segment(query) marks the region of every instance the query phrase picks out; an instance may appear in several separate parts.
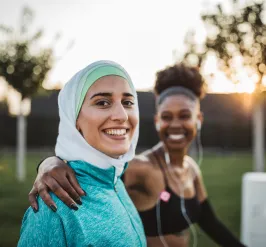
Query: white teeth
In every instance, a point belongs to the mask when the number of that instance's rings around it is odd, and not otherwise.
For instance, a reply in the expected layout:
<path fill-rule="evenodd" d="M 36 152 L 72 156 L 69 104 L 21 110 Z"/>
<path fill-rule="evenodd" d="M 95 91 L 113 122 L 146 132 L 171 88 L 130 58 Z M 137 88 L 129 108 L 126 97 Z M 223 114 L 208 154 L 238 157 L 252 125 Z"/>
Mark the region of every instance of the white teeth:
<path fill-rule="evenodd" d="M 126 134 L 126 129 L 109 129 L 105 131 L 107 134 L 112 135 L 121 136 Z"/>
<path fill-rule="evenodd" d="M 180 134 L 176 135 L 175 133 L 175 135 L 171 134 L 170 136 L 169 134 L 169 138 L 173 140 L 179 140 L 185 138 L 185 135 L 184 134 Z"/>

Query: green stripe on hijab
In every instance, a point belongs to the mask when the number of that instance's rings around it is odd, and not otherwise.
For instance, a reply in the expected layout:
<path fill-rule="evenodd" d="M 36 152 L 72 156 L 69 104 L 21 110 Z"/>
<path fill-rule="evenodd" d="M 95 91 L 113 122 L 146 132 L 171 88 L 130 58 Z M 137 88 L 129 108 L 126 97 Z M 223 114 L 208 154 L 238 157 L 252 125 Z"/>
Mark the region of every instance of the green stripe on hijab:
<path fill-rule="evenodd" d="M 102 64 L 98 64 L 86 73 L 84 77 L 85 81 L 85 82 L 80 92 L 80 95 L 76 95 L 79 97 L 78 103 L 76 109 L 76 119 L 78 116 L 85 98 L 88 91 L 91 86 L 99 79 L 105 76 L 112 75 L 120 76 L 121 77 L 125 79 L 129 84 L 132 90 L 135 91 L 133 84 L 129 76 L 119 67 L 114 65 Z"/>

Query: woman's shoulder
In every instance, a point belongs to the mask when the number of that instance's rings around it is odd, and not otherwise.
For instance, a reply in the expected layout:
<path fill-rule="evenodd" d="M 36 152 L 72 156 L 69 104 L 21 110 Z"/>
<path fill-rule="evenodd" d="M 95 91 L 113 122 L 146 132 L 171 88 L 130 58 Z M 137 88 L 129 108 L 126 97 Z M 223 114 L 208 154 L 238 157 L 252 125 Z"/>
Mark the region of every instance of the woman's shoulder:
<path fill-rule="evenodd" d="M 156 161 L 155 154 L 161 147 L 161 143 L 158 143 L 158 144 L 151 148 L 146 150 L 135 156 L 135 158 L 131 161 L 136 165 L 146 165 L 147 168 L 152 168 L 157 167 L 157 163 Z"/>
<path fill-rule="evenodd" d="M 38 196 L 38 204 L 39 208 L 38 213 L 35 214 L 37 215 L 41 215 L 45 218 L 62 218 L 62 215 L 65 215 L 72 211 L 70 209 L 70 208 L 57 197 L 53 192 L 49 192 L 50 195 L 56 206 L 56 210 L 55 212 L 47 205 L 45 203 L 40 196 L 39 198 Z"/>
<path fill-rule="evenodd" d="M 30 246 L 48 246 L 52 241 L 54 245 L 59 247 L 66 246 L 65 241 L 65 233 L 61 218 L 58 214 L 54 212 L 40 199 L 38 201 L 39 206 L 39 210 L 35 214 L 31 207 L 27 209 L 25 213 L 23 218 L 22 225 L 20 233 L 20 238 L 18 244 L 19 247 Z"/>
<path fill-rule="evenodd" d="M 197 177 L 201 176 L 201 171 L 199 166 L 195 160 L 190 156 L 186 155 L 184 158 L 185 161 L 188 165 L 191 170 L 194 174 L 193 175 Z"/>
<path fill-rule="evenodd" d="M 125 174 L 128 177 L 132 178 L 134 177 L 139 179 L 140 180 L 145 181 L 146 184 L 148 180 L 152 180 L 157 179 L 157 177 L 161 175 L 160 169 L 157 162 L 155 157 L 153 148 L 145 151 L 135 156 L 133 160 L 131 161 L 130 162 L 127 170 Z"/>
<path fill-rule="evenodd" d="M 134 158 L 129 164 L 129 168 L 135 170 L 139 172 L 151 172 L 155 170 L 156 170 L 157 165 L 153 160 L 150 154 L 145 152 L 146 153 L 142 153 L 134 157 Z"/>
<path fill-rule="evenodd" d="M 148 157 L 144 155 L 140 154 L 140 155 L 135 156 L 133 160 L 129 162 L 129 165 L 126 171 L 126 175 L 129 174 L 134 174 L 142 177 L 147 175 L 147 173 L 153 169 L 153 167 L 152 163 Z"/>

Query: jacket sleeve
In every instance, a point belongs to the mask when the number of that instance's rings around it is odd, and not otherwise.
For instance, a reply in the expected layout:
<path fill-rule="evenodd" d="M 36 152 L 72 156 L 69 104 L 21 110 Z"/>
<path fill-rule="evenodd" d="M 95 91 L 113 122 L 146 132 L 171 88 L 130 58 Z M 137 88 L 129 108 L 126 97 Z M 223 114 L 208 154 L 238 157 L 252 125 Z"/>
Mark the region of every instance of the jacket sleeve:
<path fill-rule="evenodd" d="M 216 216 L 210 204 L 207 199 L 205 201 L 201 203 L 201 215 L 199 220 L 198 223 L 201 229 L 212 238 L 215 242 L 221 246 L 226 247 L 246 247 L 241 243 L 240 243 L 238 239 L 228 230 L 226 226 L 225 227 Z"/>
<path fill-rule="evenodd" d="M 20 234 L 20 238 L 18 243 L 18 247 L 65 247 L 67 246 L 65 233 L 63 225 L 59 215 L 58 215 L 47 208 L 47 210 L 41 210 L 37 213 L 33 212 L 32 208 L 29 208 L 26 212 L 24 216 L 21 230 Z"/>

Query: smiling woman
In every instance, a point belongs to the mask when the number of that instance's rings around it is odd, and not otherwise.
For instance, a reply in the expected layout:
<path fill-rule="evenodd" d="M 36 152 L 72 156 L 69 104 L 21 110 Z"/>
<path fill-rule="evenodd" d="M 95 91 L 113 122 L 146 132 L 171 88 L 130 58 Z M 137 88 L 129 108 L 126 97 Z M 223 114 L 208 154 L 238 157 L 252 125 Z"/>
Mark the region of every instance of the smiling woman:
<path fill-rule="evenodd" d="M 200 111 L 199 102 L 197 101 L 187 100 L 187 96 L 181 95 L 177 97 L 173 95 L 164 99 L 163 105 L 161 102 L 158 106 L 158 112 L 155 120 L 157 125 L 159 125 L 158 132 L 160 139 L 168 146 L 168 150 L 185 149 L 192 142 L 196 135 L 195 124 L 197 121 L 202 122 L 202 114 Z"/>
<path fill-rule="evenodd" d="M 85 247 L 90 246 L 141 247 L 146 246 L 145 238 L 142 224 L 135 207 L 130 199 L 120 178 L 128 162 L 134 157 L 138 136 L 138 114 L 137 95 L 130 78 L 126 71 L 118 64 L 108 61 L 100 61 L 90 65 L 76 74 L 65 86 L 61 91 L 58 98 L 60 121 L 56 149 L 56 154 L 62 159 L 66 160 L 68 164 L 75 172 L 83 191 L 83 205 L 79 199 L 78 204 L 82 205 L 79 209 L 75 203 L 71 205 L 72 211 L 65 205 L 58 210 L 50 204 L 52 211 L 46 207 L 43 201 L 39 198 L 39 213 L 35 214 L 32 209 L 28 209 L 24 217 L 18 246 L 54 246 L 59 247 L 72 246 Z M 54 193 L 50 194 L 54 201 L 59 200 Z"/>
<path fill-rule="evenodd" d="M 95 148 L 112 157 L 117 158 L 123 154 L 129 149 L 131 142 L 138 120 L 134 104 L 135 102 L 135 97 L 131 92 L 131 88 L 124 78 L 117 76 L 101 77 L 97 82 L 92 85 L 86 96 L 77 120 L 77 128 L 88 143 Z"/>

